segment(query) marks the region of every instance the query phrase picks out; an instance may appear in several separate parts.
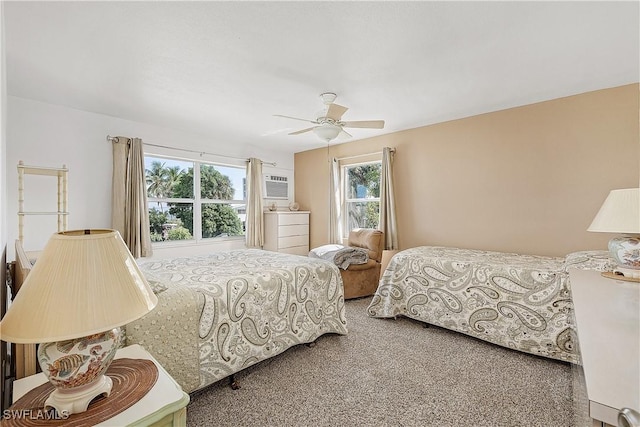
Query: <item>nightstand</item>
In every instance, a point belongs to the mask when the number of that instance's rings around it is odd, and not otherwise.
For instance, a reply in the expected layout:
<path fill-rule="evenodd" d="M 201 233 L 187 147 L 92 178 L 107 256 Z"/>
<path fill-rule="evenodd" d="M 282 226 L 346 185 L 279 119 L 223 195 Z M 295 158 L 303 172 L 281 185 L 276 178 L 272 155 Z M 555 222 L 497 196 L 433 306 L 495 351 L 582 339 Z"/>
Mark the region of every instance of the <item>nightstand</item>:
<path fill-rule="evenodd" d="M 150 391 L 137 402 L 122 412 L 107 420 L 95 425 L 104 427 L 123 426 L 133 426 L 140 427 L 144 426 L 163 427 L 186 427 L 186 407 L 189 402 L 189 397 L 164 369 L 148 352 L 138 345 L 132 345 L 118 350 L 114 359 L 126 358 L 137 359 L 148 359 L 155 363 L 158 370 L 158 378 Z M 15 381 L 13 387 L 13 398 L 14 402 L 34 388 L 47 382 L 45 375 L 40 373 Z"/>
<path fill-rule="evenodd" d="M 575 311 L 577 332 L 589 402 L 589 415 L 594 420 L 593 426 L 609 425 L 618 426 L 618 411 L 626 407 L 640 412 L 640 320 L 640 283 L 627 282 L 604 277 L 597 271 L 570 269 L 571 292 Z"/>

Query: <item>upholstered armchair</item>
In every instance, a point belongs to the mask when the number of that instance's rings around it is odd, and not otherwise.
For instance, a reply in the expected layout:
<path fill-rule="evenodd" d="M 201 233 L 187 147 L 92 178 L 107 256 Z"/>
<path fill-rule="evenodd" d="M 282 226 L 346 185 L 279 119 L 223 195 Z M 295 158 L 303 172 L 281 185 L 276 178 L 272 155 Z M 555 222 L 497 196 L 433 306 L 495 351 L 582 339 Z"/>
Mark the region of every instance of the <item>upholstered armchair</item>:
<path fill-rule="evenodd" d="M 356 298 L 366 296 L 373 295 L 377 289 L 380 275 L 382 254 L 384 247 L 384 234 L 381 230 L 360 228 L 352 230 L 349 234 L 347 246 L 367 249 L 369 258 L 366 264 L 352 264 L 345 270 L 340 269 L 341 274 L 344 286 L 344 293 L 345 299 Z"/>

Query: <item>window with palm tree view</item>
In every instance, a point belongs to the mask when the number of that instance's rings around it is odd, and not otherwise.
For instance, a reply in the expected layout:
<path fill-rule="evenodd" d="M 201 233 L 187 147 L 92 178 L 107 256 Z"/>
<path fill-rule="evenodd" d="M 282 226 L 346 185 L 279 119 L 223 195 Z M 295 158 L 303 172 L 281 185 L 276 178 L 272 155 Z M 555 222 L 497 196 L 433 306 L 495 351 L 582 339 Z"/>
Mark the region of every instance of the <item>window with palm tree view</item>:
<path fill-rule="evenodd" d="M 245 168 L 160 157 L 145 156 L 146 179 L 151 238 L 153 242 L 185 240 L 200 240 L 206 238 L 244 236 L 245 230 L 246 190 L 245 192 L 246 172 Z"/>
<path fill-rule="evenodd" d="M 344 177 L 345 189 L 344 193 L 345 209 L 345 228 L 346 236 L 352 229 L 359 228 L 377 228 L 379 223 L 381 162 L 369 163 L 345 166 L 344 169 Z"/>

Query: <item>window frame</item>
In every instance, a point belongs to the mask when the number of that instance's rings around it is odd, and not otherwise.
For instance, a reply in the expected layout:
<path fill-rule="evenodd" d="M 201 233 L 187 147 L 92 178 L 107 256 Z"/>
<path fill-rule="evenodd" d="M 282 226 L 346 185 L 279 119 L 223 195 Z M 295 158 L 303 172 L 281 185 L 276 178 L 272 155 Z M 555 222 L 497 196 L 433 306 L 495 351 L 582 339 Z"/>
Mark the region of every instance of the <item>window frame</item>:
<path fill-rule="evenodd" d="M 342 216 L 342 223 L 341 225 L 344 237 L 348 236 L 350 231 L 349 226 L 349 211 L 348 207 L 349 203 L 377 202 L 380 206 L 380 197 L 366 198 L 348 198 L 349 190 L 349 178 L 348 169 L 360 166 L 377 164 L 380 165 L 380 172 L 382 168 L 382 159 L 379 160 L 373 160 L 355 163 L 346 164 L 341 166 L 341 202 L 343 215 Z M 378 208 L 378 223 L 375 227 L 379 227 L 380 219 Z M 379 185 L 381 186 L 382 173 L 380 173 L 380 180 Z"/>
<path fill-rule="evenodd" d="M 202 218 L 202 204 L 224 204 L 229 205 L 240 204 L 246 206 L 247 200 L 243 200 L 231 199 L 232 200 L 202 198 L 201 193 L 201 165 L 208 165 L 216 167 L 232 168 L 242 170 L 244 174 L 243 180 L 246 179 L 246 167 L 235 164 L 229 164 L 212 161 L 204 161 L 200 159 L 162 154 L 158 154 L 150 152 L 144 152 L 144 159 L 146 164 L 147 157 L 153 160 L 163 160 L 190 163 L 193 168 L 193 198 L 160 198 L 150 197 L 147 192 L 147 205 L 151 203 L 180 203 L 192 205 L 192 219 L 193 229 L 192 238 L 187 240 L 171 240 L 152 242 L 152 246 L 163 247 L 177 245 L 193 245 L 230 240 L 245 240 L 246 229 L 243 228 L 243 234 L 239 235 L 229 236 L 203 237 Z M 147 206 L 148 213 L 149 207 Z"/>

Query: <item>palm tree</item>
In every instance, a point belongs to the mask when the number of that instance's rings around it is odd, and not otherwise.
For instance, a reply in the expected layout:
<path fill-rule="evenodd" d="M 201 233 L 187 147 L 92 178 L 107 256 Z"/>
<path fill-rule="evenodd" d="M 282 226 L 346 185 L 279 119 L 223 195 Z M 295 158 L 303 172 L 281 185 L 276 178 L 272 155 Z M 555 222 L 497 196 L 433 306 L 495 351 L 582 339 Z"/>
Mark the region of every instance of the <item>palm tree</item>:
<path fill-rule="evenodd" d="M 214 166 L 208 165 L 201 165 L 201 197 L 207 199 L 231 200 L 233 198 L 235 191 L 232 183 L 229 177 L 216 170 Z"/>
<path fill-rule="evenodd" d="M 169 174 L 164 162 L 156 161 L 151 162 L 151 169 L 145 169 L 147 188 L 147 194 L 149 197 L 160 198 L 166 197 L 168 193 L 167 188 L 167 179 Z M 161 202 L 157 203 L 163 213 L 164 211 Z"/>
<path fill-rule="evenodd" d="M 166 192 L 170 197 L 173 193 L 174 188 L 178 182 L 181 176 L 182 172 L 181 167 L 177 165 L 166 169 Z"/>

